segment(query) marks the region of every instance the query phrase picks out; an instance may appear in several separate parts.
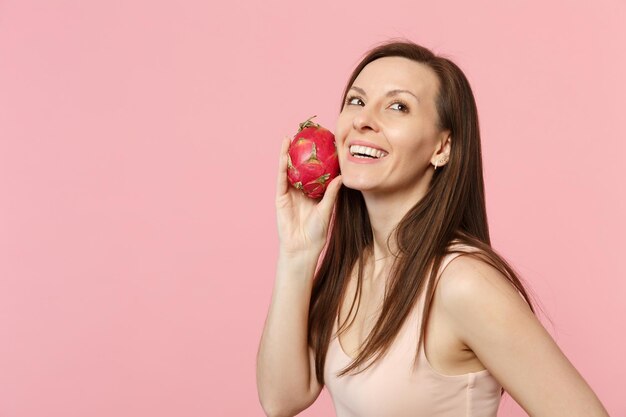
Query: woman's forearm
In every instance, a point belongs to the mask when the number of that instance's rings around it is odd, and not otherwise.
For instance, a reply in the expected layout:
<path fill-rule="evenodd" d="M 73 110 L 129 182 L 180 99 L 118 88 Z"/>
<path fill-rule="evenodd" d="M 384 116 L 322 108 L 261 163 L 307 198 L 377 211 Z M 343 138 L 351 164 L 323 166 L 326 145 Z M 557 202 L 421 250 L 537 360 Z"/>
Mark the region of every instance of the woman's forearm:
<path fill-rule="evenodd" d="M 310 379 L 311 373 L 307 340 L 307 329 L 309 307 L 313 278 L 319 254 L 313 253 L 304 253 L 293 255 L 281 253 L 278 258 L 277 269 L 272 297 L 257 355 L 257 387 L 261 404 L 268 415 L 280 415 L 285 410 L 296 409 L 307 400 L 310 389 Z"/>

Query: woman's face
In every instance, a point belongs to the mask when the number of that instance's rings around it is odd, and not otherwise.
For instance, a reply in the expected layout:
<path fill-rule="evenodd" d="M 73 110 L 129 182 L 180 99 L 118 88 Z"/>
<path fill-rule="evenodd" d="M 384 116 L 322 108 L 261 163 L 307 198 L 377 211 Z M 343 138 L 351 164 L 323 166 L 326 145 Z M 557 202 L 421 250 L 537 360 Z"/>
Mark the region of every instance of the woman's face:
<path fill-rule="evenodd" d="M 335 133 L 343 184 L 350 188 L 374 192 L 396 192 L 400 191 L 415 192 L 425 191 L 432 175 L 435 161 L 442 157 L 442 150 L 449 151 L 449 132 L 437 129 L 438 117 L 435 102 L 439 82 L 435 72 L 425 65 L 402 57 L 384 57 L 369 63 L 358 75 L 347 94 L 346 101 L 338 119 Z M 352 155 L 354 151 L 371 153 L 379 158 L 369 158 Z M 361 145 L 380 150 L 376 153 L 371 149 L 355 147 Z"/>

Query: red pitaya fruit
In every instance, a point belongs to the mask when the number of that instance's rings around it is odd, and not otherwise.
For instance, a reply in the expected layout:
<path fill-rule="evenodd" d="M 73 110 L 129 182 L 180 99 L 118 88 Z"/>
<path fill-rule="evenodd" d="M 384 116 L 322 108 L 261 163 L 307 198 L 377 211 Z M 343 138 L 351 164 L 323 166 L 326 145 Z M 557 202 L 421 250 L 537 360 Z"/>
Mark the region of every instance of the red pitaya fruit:
<path fill-rule="evenodd" d="M 330 131 L 311 121 L 315 115 L 299 125 L 299 129 L 289 146 L 288 171 L 288 178 L 290 183 L 310 198 L 318 198 L 322 197 L 329 182 L 339 174 L 339 166 L 334 135 Z"/>

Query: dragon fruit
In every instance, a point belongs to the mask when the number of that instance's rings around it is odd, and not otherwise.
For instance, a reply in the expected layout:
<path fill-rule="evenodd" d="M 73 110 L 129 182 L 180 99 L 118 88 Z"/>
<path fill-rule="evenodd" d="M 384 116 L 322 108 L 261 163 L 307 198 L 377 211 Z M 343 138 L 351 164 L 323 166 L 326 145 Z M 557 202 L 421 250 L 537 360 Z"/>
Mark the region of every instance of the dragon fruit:
<path fill-rule="evenodd" d="M 311 121 L 316 115 L 299 124 L 299 131 L 293 138 L 288 151 L 288 179 L 291 185 L 300 190 L 307 196 L 314 199 L 322 197 L 329 182 L 339 174 L 339 166 L 334 135 L 327 129 Z"/>

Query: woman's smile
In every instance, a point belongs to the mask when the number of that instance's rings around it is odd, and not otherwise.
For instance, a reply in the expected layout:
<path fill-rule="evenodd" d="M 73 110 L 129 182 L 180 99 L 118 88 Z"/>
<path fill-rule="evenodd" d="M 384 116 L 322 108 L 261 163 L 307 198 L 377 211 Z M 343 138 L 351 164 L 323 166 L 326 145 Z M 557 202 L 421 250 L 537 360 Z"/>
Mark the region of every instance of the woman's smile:
<path fill-rule="evenodd" d="M 388 152 L 380 147 L 372 143 L 360 140 L 352 140 L 348 142 L 347 161 L 361 164 L 366 163 L 377 163 L 382 161 L 388 154 Z"/>

